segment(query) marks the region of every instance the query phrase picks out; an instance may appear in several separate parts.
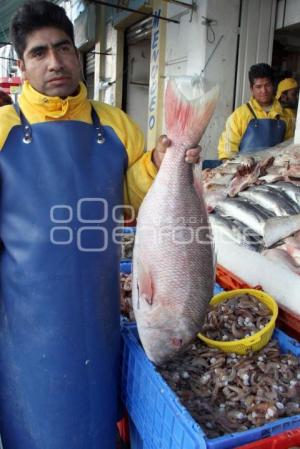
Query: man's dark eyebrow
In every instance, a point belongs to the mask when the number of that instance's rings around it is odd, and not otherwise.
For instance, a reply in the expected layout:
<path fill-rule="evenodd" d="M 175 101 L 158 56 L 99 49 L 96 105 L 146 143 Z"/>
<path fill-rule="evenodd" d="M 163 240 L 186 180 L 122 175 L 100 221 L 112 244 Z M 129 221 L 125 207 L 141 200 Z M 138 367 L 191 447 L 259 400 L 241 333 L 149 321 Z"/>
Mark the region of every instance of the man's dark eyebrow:
<path fill-rule="evenodd" d="M 67 44 L 72 45 L 72 42 L 68 39 L 64 39 L 62 40 L 51 46 L 51 47 L 56 48 Z"/>
<path fill-rule="evenodd" d="M 31 48 L 28 52 L 28 54 L 33 55 L 37 52 L 41 51 L 45 51 L 48 48 L 57 48 L 64 45 L 69 44 L 67 45 L 72 45 L 72 43 L 71 41 L 67 39 L 64 39 L 54 44 L 49 46 L 47 45 L 41 45 Z"/>

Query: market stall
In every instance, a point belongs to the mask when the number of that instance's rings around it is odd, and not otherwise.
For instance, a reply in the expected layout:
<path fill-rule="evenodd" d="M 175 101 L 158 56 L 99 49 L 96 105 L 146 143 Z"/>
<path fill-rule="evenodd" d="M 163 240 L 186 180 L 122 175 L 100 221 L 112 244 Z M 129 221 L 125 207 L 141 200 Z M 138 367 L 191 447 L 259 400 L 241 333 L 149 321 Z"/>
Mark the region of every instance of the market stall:
<path fill-rule="evenodd" d="M 295 354 L 295 360 L 299 360 L 300 350 L 299 344 L 288 336 L 299 337 L 300 325 L 299 303 L 300 279 L 298 271 L 298 249 L 295 238 L 299 229 L 297 219 L 300 205 L 298 193 L 300 149 L 296 144 L 278 146 L 276 157 L 273 150 L 262 152 L 259 157 L 244 157 L 205 172 L 203 177 L 211 217 L 222 216 L 222 220 L 212 222 L 218 264 L 216 276 L 217 283 L 227 290 L 252 286 L 265 291 L 275 298 L 279 306 L 279 315 L 272 341 L 278 343 L 283 355 L 289 353 Z M 272 413 L 271 408 L 266 411 L 266 420 L 249 427 L 241 427 L 239 431 L 229 429 L 218 436 L 214 436 L 206 426 L 206 417 L 201 425 L 185 404 L 190 386 L 184 387 L 182 378 L 180 391 L 178 381 L 168 381 L 168 369 L 162 373 L 146 357 L 139 340 L 135 325 L 126 321 L 123 330 L 124 347 L 123 362 L 122 398 L 129 414 L 131 449 L 159 448 L 198 449 L 235 448 L 245 446 L 250 448 L 287 447 L 291 441 L 295 446 L 300 443 L 300 413 L 295 409 L 291 416 L 267 416 Z M 268 186 L 267 198 L 271 203 L 272 211 L 265 214 L 254 231 L 251 227 L 251 213 L 243 216 L 241 208 L 234 218 L 229 213 L 221 214 L 223 204 L 236 198 L 254 213 L 255 209 L 253 198 L 246 198 L 249 192 L 259 190 L 259 186 Z M 121 283 L 126 304 L 130 304 L 130 284 L 127 279 L 130 272 L 131 263 L 127 260 L 121 266 L 124 274 Z M 287 252 L 289 263 L 285 263 L 285 258 L 268 257 L 268 251 L 274 249 Z M 265 229 L 266 222 L 276 218 L 280 222 L 282 218 L 288 218 L 288 230 L 284 222 L 278 226 Z M 183 358 L 181 363 L 183 371 L 178 371 L 186 380 L 191 375 L 189 368 L 191 361 L 185 366 Z M 242 406 L 238 405 L 235 413 L 242 419 Z M 269 378 L 263 372 L 262 379 Z M 239 390 L 239 384 L 231 386 Z M 295 395 L 295 403 L 299 405 L 299 401 Z M 232 225 L 225 228 L 226 221 Z M 209 407 L 206 412 L 208 420 Z M 264 357 L 262 352 L 258 357 Z M 295 225 L 290 227 L 291 221 Z"/>

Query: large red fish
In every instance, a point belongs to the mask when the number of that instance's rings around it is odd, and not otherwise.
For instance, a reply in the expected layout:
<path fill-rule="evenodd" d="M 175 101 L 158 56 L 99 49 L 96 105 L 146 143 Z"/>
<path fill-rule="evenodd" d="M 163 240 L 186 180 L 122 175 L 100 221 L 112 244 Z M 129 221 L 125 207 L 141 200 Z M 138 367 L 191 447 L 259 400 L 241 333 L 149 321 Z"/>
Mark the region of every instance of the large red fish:
<path fill-rule="evenodd" d="M 133 284 L 133 305 L 140 338 L 147 355 L 156 364 L 162 364 L 190 341 L 202 327 L 207 307 L 213 293 L 215 267 L 213 247 L 206 209 L 200 188 L 195 189 L 192 165 L 185 162 L 186 149 L 195 147 L 199 142 L 214 111 L 217 99 L 217 88 L 211 91 L 203 97 L 189 101 L 180 94 L 174 81 L 169 81 L 166 89 L 165 100 L 165 117 L 168 136 L 173 143 L 168 149 L 155 181 L 145 198 L 140 209 L 138 217 L 134 255 Z"/>

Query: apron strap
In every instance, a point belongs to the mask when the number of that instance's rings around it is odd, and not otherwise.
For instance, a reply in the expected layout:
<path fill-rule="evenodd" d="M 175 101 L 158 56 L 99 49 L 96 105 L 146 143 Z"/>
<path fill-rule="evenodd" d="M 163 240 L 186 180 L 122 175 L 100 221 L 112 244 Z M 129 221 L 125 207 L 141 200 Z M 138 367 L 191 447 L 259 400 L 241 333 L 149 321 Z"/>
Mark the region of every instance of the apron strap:
<path fill-rule="evenodd" d="M 257 117 L 252 107 L 248 101 L 246 104 L 251 113 L 257 121 Z M 276 120 L 280 120 L 280 116 L 278 113 L 275 118 Z"/>
<path fill-rule="evenodd" d="M 22 139 L 24 143 L 28 144 L 32 142 L 32 129 L 28 121 L 20 108 L 19 104 L 17 102 L 13 105 L 16 111 L 16 112 L 20 118 L 21 124 L 23 127 L 23 131 L 24 135 Z M 91 113 L 93 124 L 96 130 L 97 136 L 97 143 L 102 145 L 105 141 L 105 139 L 102 126 L 98 115 L 95 110 L 93 106 L 91 104 Z"/>
<path fill-rule="evenodd" d="M 99 117 L 92 104 L 91 105 L 91 112 L 93 124 L 95 126 L 97 134 L 97 143 L 99 144 L 103 144 L 105 141 L 103 130 Z"/>
<path fill-rule="evenodd" d="M 248 101 L 246 104 L 252 115 L 253 115 L 256 120 L 257 120 L 257 117 L 252 107 Z"/>
<path fill-rule="evenodd" d="M 24 134 L 23 139 L 22 139 L 25 144 L 30 144 L 32 141 L 32 130 L 30 125 L 28 121 L 21 110 L 19 105 L 17 101 L 16 103 L 13 104 L 13 105 L 17 113 L 20 118 L 21 124 L 23 128 L 23 132 Z"/>

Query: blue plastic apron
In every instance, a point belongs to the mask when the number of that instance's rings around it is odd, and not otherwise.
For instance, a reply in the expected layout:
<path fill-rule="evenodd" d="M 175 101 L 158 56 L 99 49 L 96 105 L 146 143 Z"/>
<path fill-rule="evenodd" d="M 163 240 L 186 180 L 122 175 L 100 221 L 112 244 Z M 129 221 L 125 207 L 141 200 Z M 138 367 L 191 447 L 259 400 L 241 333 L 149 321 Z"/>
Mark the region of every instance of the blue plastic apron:
<path fill-rule="evenodd" d="M 247 105 L 251 112 L 254 117 L 249 123 L 247 128 L 240 143 L 239 152 L 253 152 L 263 150 L 267 148 L 281 143 L 284 139 L 286 129 L 286 125 L 284 121 L 280 119 L 258 119 L 255 114 L 250 104 L 248 102 Z"/>
<path fill-rule="evenodd" d="M 77 121 L 49 122 L 29 125 L 21 113 L 22 124 L 13 128 L 0 155 L 1 196 L 0 211 L 1 222 L 0 337 L 0 431 L 5 449 L 111 449 L 115 447 L 119 361 L 119 247 L 112 242 L 113 217 L 111 208 L 123 203 L 123 179 L 127 164 L 126 151 L 111 127 L 101 127 L 97 114 L 93 111 L 93 125 Z"/>

